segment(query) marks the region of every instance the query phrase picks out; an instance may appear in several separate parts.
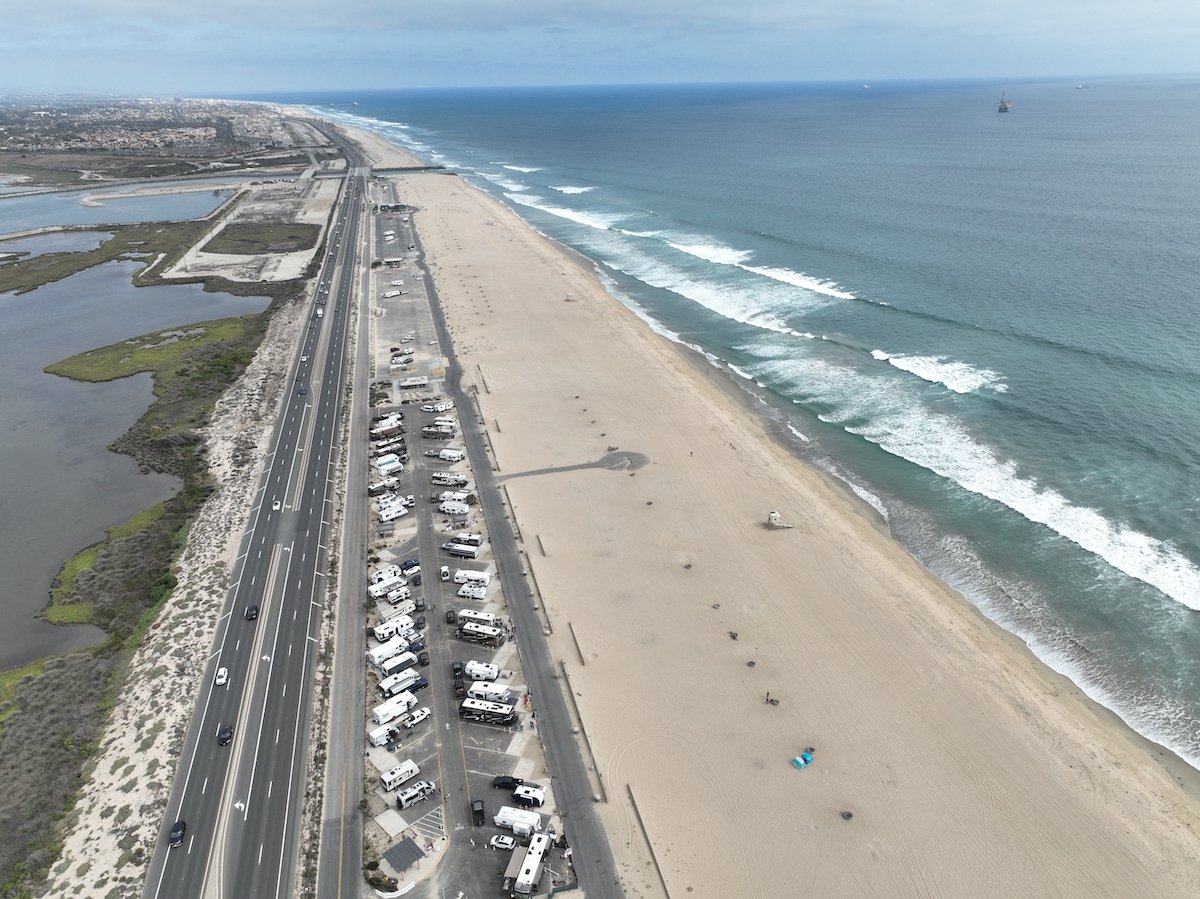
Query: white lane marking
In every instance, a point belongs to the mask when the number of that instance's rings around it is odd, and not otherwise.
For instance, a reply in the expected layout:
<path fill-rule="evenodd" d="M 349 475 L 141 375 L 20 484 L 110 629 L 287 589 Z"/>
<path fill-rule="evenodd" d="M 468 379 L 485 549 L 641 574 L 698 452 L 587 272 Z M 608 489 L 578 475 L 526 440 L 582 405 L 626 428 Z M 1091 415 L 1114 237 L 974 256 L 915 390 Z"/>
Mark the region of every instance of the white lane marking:
<path fill-rule="evenodd" d="M 269 781 L 268 785 L 268 789 L 267 796 L 269 799 L 272 794 L 273 788 L 273 781 Z"/>
<path fill-rule="evenodd" d="M 206 777 L 203 782 L 202 787 L 200 791 L 202 795 L 206 793 L 207 784 L 209 779 Z"/>
<path fill-rule="evenodd" d="M 264 844 L 260 844 L 260 847 L 258 855 L 258 864 L 261 865 L 262 859 L 263 854 Z"/>
<path fill-rule="evenodd" d="M 280 730 L 278 728 L 275 737 L 275 743 L 277 744 L 279 741 L 280 734 Z"/>
<path fill-rule="evenodd" d="M 240 637 L 235 644 L 234 650 L 235 654 L 240 647 Z"/>
<path fill-rule="evenodd" d="M 188 848 L 186 853 L 190 854 L 192 850 L 195 838 L 194 834 L 189 840 Z"/>

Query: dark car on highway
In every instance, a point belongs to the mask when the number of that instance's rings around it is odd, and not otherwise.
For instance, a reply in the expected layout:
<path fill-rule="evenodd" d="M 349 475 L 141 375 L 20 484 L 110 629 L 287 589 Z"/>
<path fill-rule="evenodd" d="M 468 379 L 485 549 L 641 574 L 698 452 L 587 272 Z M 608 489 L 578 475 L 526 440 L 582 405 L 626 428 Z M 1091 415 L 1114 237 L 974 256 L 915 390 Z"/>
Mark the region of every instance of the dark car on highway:
<path fill-rule="evenodd" d="M 234 732 L 233 724 L 223 724 L 218 732 L 217 738 L 218 744 L 222 746 L 227 745 L 232 741 Z"/>
<path fill-rule="evenodd" d="M 169 846 L 176 847 L 182 844 L 186 830 L 186 821 L 180 820 L 173 825 L 169 835 Z"/>
<path fill-rule="evenodd" d="M 471 802 L 472 818 L 474 826 L 482 826 L 485 822 L 485 809 L 483 800 L 474 800 Z"/>
<path fill-rule="evenodd" d="M 524 783 L 523 779 L 511 776 L 496 776 L 493 780 L 493 787 L 510 790 L 523 785 Z"/>
<path fill-rule="evenodd" d="M 259 608 L 257 604 L 246 607 L 244 615 L 246 620 L 257 620 Z"/>

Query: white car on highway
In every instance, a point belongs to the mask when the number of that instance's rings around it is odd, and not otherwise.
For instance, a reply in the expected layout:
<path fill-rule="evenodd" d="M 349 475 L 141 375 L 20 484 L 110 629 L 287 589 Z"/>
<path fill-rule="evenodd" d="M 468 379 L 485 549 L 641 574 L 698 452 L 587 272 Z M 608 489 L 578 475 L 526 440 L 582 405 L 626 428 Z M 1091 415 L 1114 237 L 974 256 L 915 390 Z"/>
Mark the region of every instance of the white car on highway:
<path fill-rule="evenodd" d="M 214 686 L 225 686 L 228 681 L 228 670 L 224 667 L 220 667 L 217 671 L 214 680 Z"/>
<path fill-rule="evenodd" d="M 427 707 L 422 707 L 404 718 L 402 723 L 405 728 L 411 728 L 425 720 L 431 715 L 431 710 Z"/>

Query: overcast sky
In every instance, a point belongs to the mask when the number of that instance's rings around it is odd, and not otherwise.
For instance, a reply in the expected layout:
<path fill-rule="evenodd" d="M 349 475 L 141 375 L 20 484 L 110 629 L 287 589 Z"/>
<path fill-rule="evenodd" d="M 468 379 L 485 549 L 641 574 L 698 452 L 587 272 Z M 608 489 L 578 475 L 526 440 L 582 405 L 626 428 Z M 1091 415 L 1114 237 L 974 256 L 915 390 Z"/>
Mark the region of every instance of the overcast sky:
<path fill-rule="evenodd" d="M 10 8 L 0 33 L 0 91 L 215 95 L 246 92 L 491 85 L 934 78 L 1177 73 L 1200 72 L 1200 0 L 850 0 L 441 0 L 339 0 L 39 0 Z"/>

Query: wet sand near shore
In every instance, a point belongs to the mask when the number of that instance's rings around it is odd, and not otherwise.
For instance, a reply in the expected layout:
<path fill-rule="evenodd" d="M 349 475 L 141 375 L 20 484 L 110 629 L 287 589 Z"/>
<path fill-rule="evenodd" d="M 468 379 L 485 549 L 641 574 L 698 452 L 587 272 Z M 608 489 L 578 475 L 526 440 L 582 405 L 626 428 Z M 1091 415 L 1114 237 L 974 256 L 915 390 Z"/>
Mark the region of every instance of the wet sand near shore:
<path fill-rule="evenodd" d="M 402 197 L 419 209 L 414 218 L 469 384 L 473 384 L 540 593 L 566 692 L 581 718 L 583 757 L 596 768 L 602 813 L 629 895 L 898 896 L 1191 896 L 1199 879 L 1197 773 L 1136 735 L 918 565 L 887 535 L 874 513 L 840 485 L 803 465 L 774 440 L 725 379 L 655 333 L 604 290 L 590 270 L 481 191 L 445 174 L 400 175 Z M 645 456 L 643 467 L 579 468 L 615 449 Z M 380 139 L 356 133 L 381 164 L 397 165 Z M 813 746 L 813 763 L 800 771 L 791 760 Z M 770 509 L 794 528 L 767 529 Z"/>

